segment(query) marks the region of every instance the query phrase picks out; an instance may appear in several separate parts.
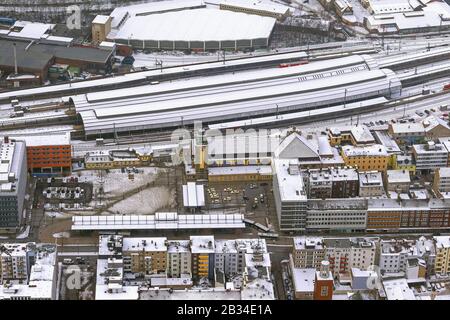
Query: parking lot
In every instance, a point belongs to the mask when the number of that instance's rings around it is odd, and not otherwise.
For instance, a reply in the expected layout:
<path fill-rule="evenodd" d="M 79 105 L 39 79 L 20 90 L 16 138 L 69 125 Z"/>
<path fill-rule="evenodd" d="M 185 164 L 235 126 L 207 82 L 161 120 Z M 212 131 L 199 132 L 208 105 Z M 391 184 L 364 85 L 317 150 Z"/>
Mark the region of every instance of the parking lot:
<path fill-rule="evenodd" d="M 63 300 L 93 300 L 95 295 L 95 279 L 94 281 L 96 266 L 96 257 L 84 257 L 64 258 L 60 257 L 58 262 L 61 262 L 61 277 L 59 297 Z"/>
<path fill-rule="evenodd" d="M 77 208 L 92 201 L 92 184 L 78 181 L 77 177 L 69 177 L 67 178 L 39 178 L 36 183 L 36 187 L 34 201 L 34 208 L 40 208 L 55 209 L 73 208 Z"/>
<path fill-rule="evenodd" d="M 205 187 L 206 199 L 206 211 L 212 213 L 213 211 L 217 212 L 221 211 L 227 213 L 234 212 L 244 214 L 246 218 L 250 219 L 265 225 L 269 224 L 277 229 L 277 221 L 271 183 L 269 182 L 211 182 Z"/>

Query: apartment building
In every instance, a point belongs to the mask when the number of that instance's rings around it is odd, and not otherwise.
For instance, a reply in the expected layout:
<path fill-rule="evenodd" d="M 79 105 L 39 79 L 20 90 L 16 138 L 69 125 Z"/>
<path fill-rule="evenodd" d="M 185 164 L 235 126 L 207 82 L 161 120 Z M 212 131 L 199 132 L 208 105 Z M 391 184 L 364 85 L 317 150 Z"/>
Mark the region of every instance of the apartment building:
<path fill-rule="evenodd" d="M 389 160 L 389 155 L 386 150 L 385 146 L 378 144 L 374 144 L 369 146 L 342 146 L 342 157 L 345 165 L 357 168 L 358 170 L 365 171 L 385 171 L 387 168 Z"/>
<path fill-rule="evenodd" d="M 375 139 L 369 129 L 364 125 L 357 125 L 353 126 L 338 128 L 333 128 L 329 129 L 328 134 L 329 139 L 332 146 L 344 144 L 351 144 L 355 146 L 361 146 L 373 144 L 375 143 Z"/>
<path fill-rule="evenodd" d="M 189 240 L 168 240 L 166 244 L 167 248 L 167 276 L 173 278 L 188 277 L 192 277 L 192 260 L 190 248 L 190 244 Z"/>
<path fill-rule="evenodd" d="M 395 155 L 395 159 L 393 160 L 392 169 L 399 170 L 405 170 L 415 174 L 416 169 L 414 159 L 412 155 Z"/>
<path fill-rule="evenodd" d="M 408 144 L 412 144 L 424 141 L 426 133 L 425 134 L 425 129 L 422 123 L 390 123 L 388 130 L 389 134 L 395 139 L 401 143 Z"/>
<path fill-rule="evenodd" d="M 435 115 L 430 115 L 422 121 L 427 139 L 437 139 L 443 137 L 449 137 L 450 135 L 450 128 L 447 122 L 447 121 L 444 120 L 440 118 Z"/>
<path fill-rule="evenodd" d="M 381 272 L 392 273 L 405 272 L 407 265 L 407 258 L 413 255 L 414 251 L 415 241 L 411 240 L 399 239 L 401 240 L 380 240 L 380 256 L 379 265 Z"/>
<path fill-rule="evenodd" d="M 151 238 L 123 238 L 123 245 L 122 249 L 123 257 L 123 263 L 124 271 L 149 275 L 164 273 L 166 272 L 167 264 L 167 238 L 163 237 L 153 237 Z"/>
<path fill-rule="evenodd" d="M 437 144 L 430 140 L 427 144 L 414 144 L 412 150 L 415 161 L 416 170 L 434 170 L 440 167 L 446 167 L 449 154 L 448 150 L 446 149 L 444 145 L 439 143 Z"/>
<path fill-rule="evenodd" d="M 354 169 L 345 167 L 343 168 L 310 169 L 309 169 L 301 173 L 305 176 L 305 185 L 307 194 L 309 198 L 316 199 L 341 198 L 349 198 L 358 196 L 359 188 L 358 172 Z"/>
<path fill-rule="evenodd" d="M 0 245 L 0 284 L 8 280 L 12 280 L 27 281 L 32 264 L 34 263 L 35 253 L 33 252 L 28 244 L 16 243 L 5 243 Z"/>
<path fill-rule="evenodd" d="M 214 262 L 215 247 L 214 236 L 190 236 L 190 243 L 192 258 L 192 272 L 193 278 L 197 280 L 201 278 L 208 278 L 211 282 L 214 278 Z"/>
<path fill-rule="evenodd" d="M 444 275 L 450 273 L 450 236 L 435 236 L 433 238 L 435 242 L 436 249 L 435 270 L 436 274 Z"/>
<path fill-rule="evenodd" d="M 49 244 L 42 244 L 29 243 L 25 244 L 9 244 L 3 245 L 0 253 L 1 261 L 2 280 L 0 283 L 0 300 L 55 300 L 57 293 L 57 281 L 58 269 L 56 261 L 56 247 Z"/>
<path fill-rule="evenodd" d="M 214 258 L 215 270 L 223 274 L 228 277 L 243 273 L 248 266 L 249 256 L 261 254 L 263 255 L 268 254 L 267 250 L 266 241 L 263 239 L 238 239 L 234 240 L 215 240 L 215 251 Z"/>
<path fill-rule="evenodd" d="M 384 179 L 384 184 L 387 192 L 391 191 L 399 193 L 406 193 L 409 191 L 411 180 L 409 171 L 405 170 L 387 170 L 383 177 Z"/>
<path fill-rule="evenodd" d="M 378 197 L 384 195 L 385 193 L 382 176 L 381 172 L 375 171 L 368 171 L 364 172 L 359 172 L 359 197 Z"/>
<path fill-rule="evenodd" d="M 20 224 L 23 213 L 27 182 L 26 157 L 26 149 L 24 141 L 11 141 L 8 137 L 4 137 L 3 141 L 0 145 L 0 229 L 4 229 L 7 231 L 15 231 Z"/>
<path fill-rule="evenodd" d="M 293 250 L 292 254 L 294 266 L 296 268 L 306 269 L 313 268 L 317 270 L 320 268 L 321 263 L 325 257 L 325 248 L 323 244 L 323 239 L 319 237 L 309 237 L 304 236 L 300 237 L 293 237 Z"/>
<path fill-rule="evenodd" d="M 275 204 L 281 231 L 297 231 L 304 230 L 306 226 L 306 220 L 307 198 L 302 177 L 299 170 L 298 162 L 294 160 L 282 159 L 274 159 L 274 165 L 273 188 L 274 192 Z"/>
<path fill-rule="evenodd" d="M 410 273 L 410 277 L 415 273 L 419 276 L 423 277 L 427 274 L 429 275 L 434 274 L 435 261 L 436 257 L 436 249 L 435 244 L 432 239 L 428 239 L 422 236 L 418 239 L 411 240 L 407 239 L 402 239 L 380 240 L 380 251 L 379 266 L 382 273 L 396 273 L 403 272 L 406 274 Z"/>
<path fill-rule="evenodd" d="M 324 238 L 323 240 L 326 250 L 324 258 L 330 262 L 330 269 L 334 276 L 338 276 L 340 274 L 349 274 L 351 268 L 358 268 L 366 271 L 368 267 L 374 265 L 375 259 L 376 247 L 374 241 L 360 238 Z"/>
<path fill-rule="evenodd" d="M 433 189 L 437 196 L 442 197 L 448 197 L 450 194 L 450 170 L 449 166 L 444 168 L 439 168 L 435 171 L 433 183 Z"/>

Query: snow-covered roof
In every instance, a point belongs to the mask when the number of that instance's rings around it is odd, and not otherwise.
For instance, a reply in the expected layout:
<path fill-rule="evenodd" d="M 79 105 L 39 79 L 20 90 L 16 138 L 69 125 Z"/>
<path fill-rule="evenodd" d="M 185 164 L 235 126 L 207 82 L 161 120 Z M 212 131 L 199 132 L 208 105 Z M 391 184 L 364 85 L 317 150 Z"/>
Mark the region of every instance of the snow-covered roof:
<path fill-rule="evenodd" d="M 18 32 L 13 32 L 9 33 L 9 36 L 21 38 L 33 39 L 36 40 L 41 39 L 42 36 L 50 30 L 54 28 L 54 25 L 52 24 L 37 23 L 31 22 L 25 22 L 22 30 Z"/>
<path fill-rule="evenodd" d="M 383 283 L 385 293 L 386 291 L 387 300 L 416 300 L 414 293 L 409 287 L 407 282 L 406 279 L 402 278 L 403 279 L 388 280 L 384 280 Z"/>
<path fill-rule="evenodd" d="M 306 201 L 307 198 L 304 186 L 303 180 L 300 174 L 294 174 L 294 172 L 290 171 L 290 164 L 293 160 L 279 159 L 275 159 L 274 164 L 278 185 L 281 201 Z M 291 164 L 293 166 L 297 166 L 297 171 L 299 165 Z"/>
<path fill-rule="evenodd" d="M 320 136 L 317 138 L 319 150 L 318 151 L 320 156 L 332 156 L 334 155 L 333 150 L 331 146 L 327 136 Z"/>
<path fill-rule="evenodd" d="M 159 251 L 167 251 L 167 247 L 165 243 L 168 239 L 165 237 L 146 237 L 142 238 L 132 237 L 124 237 L 123 240 L 123 246 L 122 248 L 124 252 L 130 252 L 134 251 L 139 252 L 146 251 L 144 252 Z"/>
<path fill-rule="evenodd" d="M 200 253 L 214 253 L 215 251 L 215 245 L 214 236 L 212 235 L 210 236 L 190 236 L 191 246 L 191 251 L 193 254 Z"/>
<path fill-rule="evenodd" d="M 241 296 L 242 300 L 275 300 L 274 289 L 273 284 L 265 279 L 257 278 L 252 281 L 246 284 L 241 290 Z"/>
<path fill-rule="evenodd" d="M 284 15 L 289 11 L 289 7 L 273 2 L 257 0 L 222 0 L 219 5 L 226 5 L 241 8 L 246 8 L 246 9 L 262 11 L 279 14 L 280 15 Z"/>
<path fill-rule="evenodd" d="M 293 276 L 295 291 L 301 293 L 313 293 L 314 291 L 314 286 L 316 270 L 315 268 L 294 268 L 292 274 L 293 272 Z"/>
<path fill-rule="evenodd" d="M 55 287 L 56 275 L 55 271 L 56 255 L 56 251 L 49 251 L 45 248 L 41 249 L 38 244 L 35 258 L 35 262 L 30 271 L 29 280 L 28 284 L 12 284 L 0 287 L 0 300 L 5 299 L 18 299 L 22 298 L 27 299 L 54 299 L 55 293 L 54 289 Z M 3 244 L 9 248 L 11 246 L 16 250 L 27 246 L 25 244 Z"/>
<path fill-rule="evenodd" d="M 3 246 L 5 250 L 4 251 L 0 251 L 0 256 L 21 256 L 26 257 L 27 253 L 29 250 L 28 246 L 24 243 L 2 243 L 2 247 Z"/>
<path fill-rule="evenodd" d="M 298 237 L 294 237 L 293 239 L 294 245 L 295 250 L 304 250 L 308 249 L 315 250 L 320 250 L 324 249 L 323 244 L 323 239 L 320 237 L 311 237 L 302 236 Z"/>
<path fill-rule="evenodd" d="M 272 170 L 271 166 L 266 165 L 268 166 L 260 165 L 262 166 L 239 166 L 217 167 L 209 167 L 208 170 L 208 175 L 214 176 L 217 175 L 230 175 L 251 174 L 270 175 L 272 174 Z"/>
<path fill-rule="evenodd" d="M 168 253 L 179 252 L 190 252 L 190 241 L 188 240 L 168 240 L 167 245 L 167 251 Z"/>
<path fill-rule="evenodd" d="M 414 144 L 413 147 L 414 150 L 417 155 L 434 154 L 439 154 L 437 153 L 444 154 L 450 152 L 445 148 L 443 144 L 436 144 L 432 143 L 433 148 L 429 148 L 429 144 Z"/>
<path fill-rule="evenodd" d="M 97 15 L 92 22 L 92 24 L 106 24 L 110 18 L 110 16 L 102 15 Z"/>
<path fill-rule="evenodd" d="M 275 153 L 275 157 L 280 158 L 287 159 L 291 158 L 296 159 L 304 157 L 305 158 L 319 158 L 319 148 L 317 148 L 309 141 L 307 139 L 296 132 L 293 132 L 287 136 L 280 144 Z"/>
<path fill-rule="evenodd" d="M 309 172 L 309 176 L 310 182 L 338 181 L 353 181 L 359 179 L 357 170 L 353 168 L 348 168 L 330 168 L 314 169 L 310 169 L 306 172 Z"/>
<path fill-rule="evenodd" d="M 385 146 L 387 152 L 390 153 L 401 153 L 401 150 L 395 140 L 390 137 L 387 131 L 375 131 L 374 133 L 375 139 L 376 137 L 377 142 Z"/>
<path fill-rule="evenodd" d="M 441 177 L 442 179 L 442 177 L 446 178 L 450 178 L 450 167 L 440 167 L 442 168 L 438 168 L 440 178 Z"/>
<path fill-rule="evenodd" d="M 375 140 L 369 129 L 364 125 L 363 125 L 352 126 L 351 131 L 352 135 L 357 143 L 365 143 L 374 142 Z"/>
<path fill-rule="evenodd" d="M 238 228 L 245 228 L 245 226 L 243 214 L 187 214 L 185 215 L 175 215 L 175 218 L 162 218 L 155 215 L 130 215 L 126 216 L 122 215 L 94 216 L 95 215 L 87 216 L 72 216 L 72 230 L 164 230 L 193 229 Z"/>
<path fill-rule="evenodd" d="M 368 0 L 370 8 L 374 11 L 375 14 L 391 13 L 402 12 L 406 12 L 413 11 L 413 9 L 410 4 L 408 0 L 396 0 L 395 2 L 388 0 Z"/>
<path fill-rule="evenodd" d="M 342 149 L 343 153 L 348 157 L 374 156 L 387 156 L 386 148 L 383 145 L 375 144 L 374 145 L 361 147 L 353 146 L 343 146 Z"/>
<path fill-rule="evenodd" d="M 408 170 L 404 170 L 398 169 L 400 170 L 387 170 L 386 175 L 387 173 L 387 179 L 388 183 L 410 183 L 411 179 L 410 180 L 410 175 Z"/>
<path fill-rule="evenodd" d="M 139 300 L 223 300 L 237 300 L 241 299 L 241 292 L 238 290 L 227 290 L 224 288 L 217 288 L 182 290 L 171 290 L 168 288 L 161 288 L 157 289 L 153 288 L 142 288 L 139 295 Z"/>
<path fill-rule="evenodd" d="M 447 122 L 434 115 L 430 115 L 432 116 L 429 116 L 422 121 L 423 126 L 425 127 L 425 131 L 428 132 L 432 130 L 438 126 L 441 126 L 448 130 L 450 130 L 450 128 Z"/>
<path fill-rule="evenodd" d="M 351 271 L 352 277 L 361 278 L 376 277 L 377 275 L 376 271 L 370 270 L 363 270 L 359 268 L 351 268 Z"/>
<path fill-rule="evenodd" d="M 441 249 L 446 248 L 446 249 L 450 248 L 450 237 L 448 236 L 435 236 L 433 237 L 436 242 L 436 247 L 437 249 Z"/>
<path fill-rule="evenodd" d="M 22 135 L 24 136 L 18 135 L 10 136 L 10 139 L 20 140 L 25 141 L 26 147 L 43 146 L 51 146 L 66 145 L 70 145 L 70 132 L 64 132 L 62 133 L 58 133 L 38 135 Z"/>
<path fill-rule="evenodd" d="M 73 38 L 68 37 L 56 36 L 48 35 L 44 35 L 40 38 L 43 39 L 44 39 L 48 41 L 61 42 L 68 44 L 72 42 L 73 40 Z"/>
<path fill-rule="evenodd" d="M 397 134 L 414 133 L 422 133 L 425 131 L 424 127 L 422 123 L 393 123 L 395 124 L 391 124 L 393 134 Z"/>
<path fill-rule="evenodd" d="M 450 6 L 443 1 L 432 1 L 422 8 L 421 11 L 399 12 L 389 12 L 383 9 L 377 10 L 381 13 L 367 17 L 368 25 L 372 28 L 377 28 L 381 32 L 388 32 L 390 31 L 395 32 L 399 31 L 435 27 L 448 27 L 450 24 Z M 395 2 L 390 2 L 395 6 Z"/>
<path fill-rule="evenodd" d="M 137 40 L 150 41 L 199 41 L 203 42 L 207 41 L 250 40 L 254 39 L 269 38 L 276 21 L 274 18 L 251 15 L 230 11 L 206 9 L 199 9 L 161 13 L 157 13 L 150 15 L 130 17 L 114 35 L 113 39 Z"/>
<path fill-rule="evenodd" d="M 204 185 L 200 184 L 197 185 L 195 182 L 187 182 L 187 184 L 182 186 L 183 194 L 183 203 L 184 207 L 190 208 L 194 208 L 201 207 L 205 206 L 205 198 Z"/>

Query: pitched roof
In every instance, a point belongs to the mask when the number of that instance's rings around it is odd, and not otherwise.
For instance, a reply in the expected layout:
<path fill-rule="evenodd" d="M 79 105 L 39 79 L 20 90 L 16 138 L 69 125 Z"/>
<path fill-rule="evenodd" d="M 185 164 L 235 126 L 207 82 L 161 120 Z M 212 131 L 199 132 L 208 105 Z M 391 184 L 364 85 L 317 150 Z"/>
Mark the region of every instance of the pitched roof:
<path fill-rule="evenodd" d="M 281 143 L 275 152 L 275 156 L 279 158 L 289 159 L 308 158 L 319 158 L 319 154 L 317 149 L 309 142 L 302 136 L 295 132 L 287 136 Z"/>

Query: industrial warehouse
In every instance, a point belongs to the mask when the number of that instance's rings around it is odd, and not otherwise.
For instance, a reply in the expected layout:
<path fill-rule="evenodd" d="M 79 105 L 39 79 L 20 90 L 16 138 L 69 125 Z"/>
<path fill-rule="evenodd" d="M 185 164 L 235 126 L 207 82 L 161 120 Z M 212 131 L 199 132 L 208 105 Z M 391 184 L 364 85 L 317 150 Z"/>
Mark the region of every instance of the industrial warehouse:
<path fill-rule="evenodd" d="M 213 1 L 208 2 L 191 0 L 186 2 L 174 1 L 166 1 L 162 3 L 149 5 L 144 4 L 117 8 L 108 16 L 97 16 L 93 23 L 93 34 L 97 43 L 106 40 L 113 41 L 119 44 L 129 45 L 136 49 L 161 50 L 196 50 L 200 51 L 217 50 L 238 50 L 264 48 L 268 46 L 272 31 L 277 20 L 287 16 L 290 8 L 277 4 L 265 4 L 255 3 L 249 6 L 242 2 Z"/>

